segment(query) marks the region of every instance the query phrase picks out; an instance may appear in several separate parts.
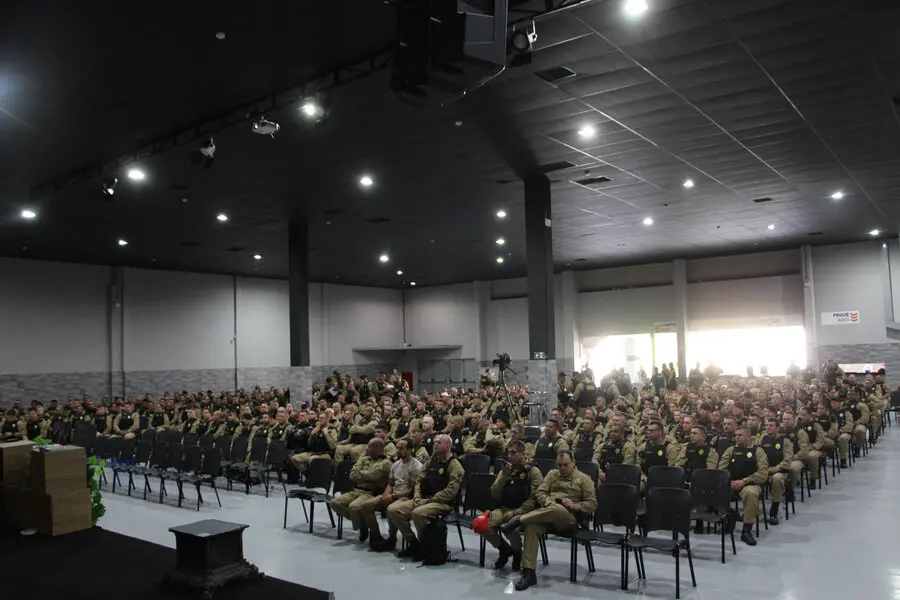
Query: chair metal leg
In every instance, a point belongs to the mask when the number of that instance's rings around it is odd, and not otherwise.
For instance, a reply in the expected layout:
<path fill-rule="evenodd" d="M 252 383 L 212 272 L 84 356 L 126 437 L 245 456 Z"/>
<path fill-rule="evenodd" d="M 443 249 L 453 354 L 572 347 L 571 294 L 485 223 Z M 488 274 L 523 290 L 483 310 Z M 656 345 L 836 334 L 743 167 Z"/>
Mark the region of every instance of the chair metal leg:
<path fill-rule="evenodd" d="M 623 541 L 620 547 L 620 589 L 627 590 L 627 582 L 626 578 L 627 570 L 627 562 L 628 564 L 627 555 L 627 544 Z"/>
<path fill-rule="evenodd" d="M 309 526 L 309 533 L 313 533 L 314 513 L 315 502 L 310 500 L 309 520 L 308 518 Z"/>
<path fill-rule="evenodd" d="M 283 528 L 286 529 L 286 522 L 287 518 L 288 506 L 289 496 L 285 496 L 284 517 L 283 524 Z M 218 498 L 218 493 L 217 496 Z M 221 502 L 220 505 L 221 507 Z"/>
<path fill-rule="evenodd" d="M 721 527 L 721 561 L 723 565 L 726 561 L 725 552 L 725 541 L 726 536 L 725 527 Z"/>
<path fill-rule="evenodd" d="M 589 542 L 585 542 L 585 550 L 587 558 L 588 568 L 589 572 L 592 573 L 596 572 L 593 552 L 593 545 Z"/>
<path fill-rule="evenodd" d="M 569 580 L 574 583 L 577 579 L 577 541 L 573 531 L 573 534 L 571 539 L 570 550 L 570 567 Z"/>
<path fill-rule="evenodd" d="M 217 487 L 216 487 L 214 481 L 211 486 L 215 493 L 217 499 L 218 505 L 221 509 L 222 505 L 219 496 Z M 287 495 L 285 497 L 287 500 Z M 286 514 L 285 517 L 286 519 Z"/>
<path fill-rule="evenodd" d="M 485 565 L 486 553 L 486 541 L 483 536 L 479 536 L 480 538 L 480 545 L 479 564 L 482 569 Z"/>
<path fill-rule="evenodd" d="M 303 510 L 304 514 L 304 517 L 308 524 L 309 520 L 309 516 L 306 509 L 305 500 L 301 500 L 301 506 Z"/>
<path fill-rule="evenodd" d="M 545 538 L 542 536 L 539 541 L 539 546 L 541 554 L 542 560 L 542 564 L 546 567 L 549 563 L 547 554 L 546 543 Z"/>
<path fill-rule="evenodd" d="M 465 548 L 464 541 L 461 528 L 461 524 L 457 521 L 457 526 L 458 536 L 459 538 L 462 551 L 465 551 Z"/>
<path fill-rule="evenodd" d="M 329 516 L 331 523 L 333 529 L 336 526 L 333 514 L 331 509 L 329 505 L 325 503 L 326 510 Z"/>
<path fill-rule="evenodd" d="M 337 523 L 337 539 L 340 540 L 342 539 L 343 527 L 343 518 L 339 513 Z"/>
<path fill-rule="evenodd" d="M 676 600 L 680 599 L 680 551 L 676 546 L 675 555 L 675 572 L 676 594 Z"/>
<path fill-rule="evenodd" d="M 696 579 L 692 561 L 692 555 L 689 540 L 686 540 L 686 550 L 689 564 L 689 568 L 691 576 L 692 582 L 693 587 L 697 587 Z"/>

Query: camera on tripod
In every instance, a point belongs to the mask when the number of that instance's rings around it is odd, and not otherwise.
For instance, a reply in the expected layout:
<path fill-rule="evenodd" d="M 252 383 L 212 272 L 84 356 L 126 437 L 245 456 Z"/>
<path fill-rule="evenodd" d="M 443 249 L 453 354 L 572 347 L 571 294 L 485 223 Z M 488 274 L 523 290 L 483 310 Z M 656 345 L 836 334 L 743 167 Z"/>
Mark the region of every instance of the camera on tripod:
<path fill-rule="evenodd" d="M 511 359 L 508 353 L 502 353 L 500 354 L 496 354 L 497 358 L 492 361 L 492 364 L 497 366 L 501 372 L 509 369 L 511 363 Z"/>

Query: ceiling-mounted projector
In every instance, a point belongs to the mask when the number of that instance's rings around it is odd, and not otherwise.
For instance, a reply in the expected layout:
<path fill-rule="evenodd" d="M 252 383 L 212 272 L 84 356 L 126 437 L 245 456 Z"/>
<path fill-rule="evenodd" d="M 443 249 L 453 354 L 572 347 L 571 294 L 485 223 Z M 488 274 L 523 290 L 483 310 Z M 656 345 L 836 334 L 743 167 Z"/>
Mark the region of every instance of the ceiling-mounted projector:
<path fill-rule="evenodd" d="M 268 120 L 263 117 L 253 123 L 252 130 L 254 133 L 262 135 L 268 135 L 273 138 L 275 137 L 275 133 L 280 130 L 280 124 Z"/>

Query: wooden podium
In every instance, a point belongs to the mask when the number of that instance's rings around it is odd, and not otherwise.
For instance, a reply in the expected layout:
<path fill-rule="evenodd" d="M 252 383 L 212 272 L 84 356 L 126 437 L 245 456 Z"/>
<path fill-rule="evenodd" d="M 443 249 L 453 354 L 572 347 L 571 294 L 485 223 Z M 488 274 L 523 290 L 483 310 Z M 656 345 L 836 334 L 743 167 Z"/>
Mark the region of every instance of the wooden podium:
<path fill-rule="evenodd" d="M 243 557 L 242 533 L 249 526 L 216 520 L 205 520 L 169 529 L 176 536 L 176 567 L 166 574 L 163 584 L 186 586 L 201 591 L 203 598 L 209 599 L 217 589 L 236 579 L 261 579 L 265 576 Z"/>

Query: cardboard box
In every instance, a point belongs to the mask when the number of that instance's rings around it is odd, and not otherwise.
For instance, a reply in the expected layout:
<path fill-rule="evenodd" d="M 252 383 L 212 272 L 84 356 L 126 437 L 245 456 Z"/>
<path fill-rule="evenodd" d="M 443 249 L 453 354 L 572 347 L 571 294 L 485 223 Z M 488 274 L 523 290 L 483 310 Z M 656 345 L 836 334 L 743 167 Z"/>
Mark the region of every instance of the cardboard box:
<path fill-rule="evenodd" d="M 28 485 L 29 477 L 29 456 L 32 448 L 36 446 L 33 442 L 26 440 L 16 442 L 0 443 L 0 481 L 11 485 L 22 486 Z"/>
<path fill-rule="evenodd" d="M 55 493 L 51 495 L 34 492 L 31 497 L 33 504 L 33 519 L 34 525 L 41 534 L 53 536 L 65 534 L 92 528 L 90 496 L 90 490 L 84 487 L 80 490 Z"/>
<path fill-rule="evenodd" d="M 28 488 L 12 486 L 5 486 L 5 506 L 4 519 L 6 523 L 12 527 L 19 529 L 26 529 L 34 527 L 33 512 L 33 491 Z"/>
<path fill-rule="evenodd" d="M 50 495 L 62 492 L 76 491 L 86 488 L 86 458 L 83 448 L 75 446 L 56 447 L 52 450 L 31 453 L 31 487 L 41 493 Z"/>

